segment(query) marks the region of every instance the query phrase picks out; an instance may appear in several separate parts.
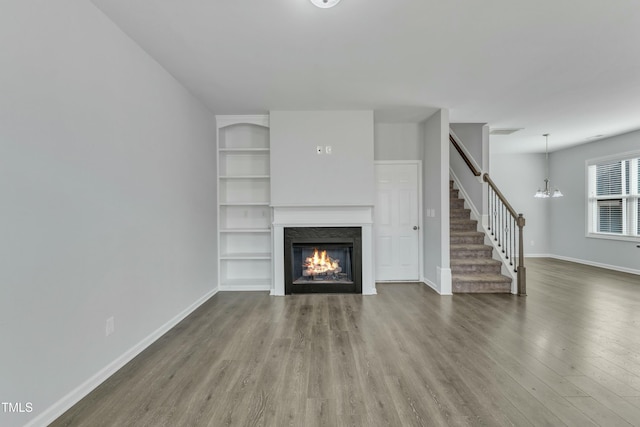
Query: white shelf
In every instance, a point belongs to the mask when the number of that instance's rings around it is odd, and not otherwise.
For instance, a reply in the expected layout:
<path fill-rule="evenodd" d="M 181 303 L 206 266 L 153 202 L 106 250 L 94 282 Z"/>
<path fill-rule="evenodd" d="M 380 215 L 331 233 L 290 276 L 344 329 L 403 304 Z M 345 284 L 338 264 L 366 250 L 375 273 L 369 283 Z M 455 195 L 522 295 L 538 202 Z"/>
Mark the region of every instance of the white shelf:
<path fill-rule="evenodd" d="M 253 254 L 263 254 L 271 256 L 272 245 L 270 233 L 220 233 L 220 252 L 218 252 L 224 256 L 221 257 L 231 256 L 235 257 L 241 255 L 250 256 Z"/>
<path fill-rule="evenodd" d="M 269 233 L 272 231 L 269 229 L 265 229 L 259 228 L 261 229 L 221 229 L 220 232 L 223 233 Z"/>
<path fill-rule="evenodd" d="M 223 260 L 268 260 L 272 258 L 271 253 L 226 253 L 228 254 L 223 254 L 219 257 Z"/>
<path fill-rule="evenodd" d="M 219 205 L 222 206 L 270 206 L 270 202 L 220 202 Z"/>
<path fill-rule="evenodd" d="M 224 153 L 245 153 L 249 154 L 258 153 L 269 153 L 271 149 L 267 148 L 243 148 L 239 147 L 237 148 L 221 148 L 220 147 L 219 152 Z"/>
<path fill-rule="evenodd" d="M 233 179 L 268 179 L 271 177 L 268 175 L 240 175 L 236 176 L 230 175 L 226 175 L 224 176 L 220 176 L 218 177 L 222 180 Z"/>
<path fill-rule="evenodd" d="M 243 151 L 241 152 L 229 152 L 221 153 L 218 161 L 219 167 L 218 172 L 220 176 L 270 176 L 270 159 L 268 151 Z"/>
<path fill-rule="evenodd" d="M 271 287 L 271 279 L 229 279 L 221 282 L 220 286 L 220 290 L 225 291 L 269 291 Z"/>

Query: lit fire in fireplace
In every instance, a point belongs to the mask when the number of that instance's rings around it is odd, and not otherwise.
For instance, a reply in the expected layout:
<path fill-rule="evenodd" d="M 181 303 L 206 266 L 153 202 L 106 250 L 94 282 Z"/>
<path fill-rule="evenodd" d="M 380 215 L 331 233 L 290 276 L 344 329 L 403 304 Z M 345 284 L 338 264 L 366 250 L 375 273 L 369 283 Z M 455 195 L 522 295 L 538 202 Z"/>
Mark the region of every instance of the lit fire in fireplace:
<path fill-rule="evenodd" d="M 340 273 L 342 269 L 339 264 L 339 260 L 333 259 L 328 256 L 326 250 L 320 252 L 315 247 L 313 256 L 307 257 L 303 265 L 303 276 L 307 277 L 310 276 L 327 275 Z"/>

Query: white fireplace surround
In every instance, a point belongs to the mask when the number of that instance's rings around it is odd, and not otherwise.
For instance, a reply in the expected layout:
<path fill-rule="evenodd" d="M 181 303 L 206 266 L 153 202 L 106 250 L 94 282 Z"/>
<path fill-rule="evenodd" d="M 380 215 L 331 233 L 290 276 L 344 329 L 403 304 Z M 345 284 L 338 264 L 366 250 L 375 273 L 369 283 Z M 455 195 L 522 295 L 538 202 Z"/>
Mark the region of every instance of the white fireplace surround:
<path fill-rule="evenodd" d="M 273 265 L 274 279 L 270 295 L 285 295 L 284 274 L 284 227 L 361 227 L 362 233 L 362 295 L 376 295 L 373 259 L 373 206 L 356 205 L 358 206 L 272 206 L 273 210 Z"/>

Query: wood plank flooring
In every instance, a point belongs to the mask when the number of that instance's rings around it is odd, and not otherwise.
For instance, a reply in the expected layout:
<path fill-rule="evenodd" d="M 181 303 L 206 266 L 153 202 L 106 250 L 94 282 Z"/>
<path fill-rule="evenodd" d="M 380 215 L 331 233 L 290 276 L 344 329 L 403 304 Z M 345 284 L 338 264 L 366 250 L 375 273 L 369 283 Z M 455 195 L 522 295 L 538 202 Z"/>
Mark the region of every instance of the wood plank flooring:
<path fill-rule="evenodd" d="M 222 292 L 215 296 L 57 420 L 52 426 L 508 426 L 619 426 L 640 425 L 640 277 L 551 259 L 528 259 L 528 296 L 467 294 L 443 298 L 422 284 L 378 284 L 379 296 L 343 295 L 308 295 L 272 297 L 264 293 Z"/>

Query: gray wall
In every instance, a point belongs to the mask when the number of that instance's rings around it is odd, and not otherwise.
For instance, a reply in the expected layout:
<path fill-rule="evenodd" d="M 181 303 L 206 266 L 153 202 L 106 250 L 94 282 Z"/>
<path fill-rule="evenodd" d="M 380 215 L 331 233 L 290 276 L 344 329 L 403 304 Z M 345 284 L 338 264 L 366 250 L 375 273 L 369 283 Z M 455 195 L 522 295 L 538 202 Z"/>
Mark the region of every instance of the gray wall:
<path fill-rule="evenodd" d="M 424 197 L 423 201 L 424 253 L 424 279 L 436 286 L 438 292 L 450 293 L 450 280 L 445 278 L 443 285 L 440 275 L 441 269 L 449 270 L 449 160 L 448 135 L 449 131 L 448 110 L 440 110 L 424 122 L 425 142 L 423 160 L 423 189 Z M 436 213 L 431 217 L 430 212 Z"/>
<path fill-rule="evenodd" d="M 466 148 L 471 155 L 480 167 L 482 167 L 483 139 L 482 131 L 486 123 L 451 123 L 450 126 L 451 130 L 462 140 Z"/>
<path fill-rule="evenodd" d="M 640 249 L 636 248 L 636 242 L 609 240 L 586 237 L 586 205 L 587 201 L 586 160 L 633 151 L 640 149 L 640 131 L 626 134 L 555 152 L 550 155 L 551 159 L 550 177 L 552 186 L 560 189 L 565 194 L 563 198 L 554 200 L 550 207 L 550 245 L 554 255 L 585 261 L 589 263 L 602 264 L 640 272 Z"/>
<path fill-rule="evenodd" d="M 0 21 L 1 70 L 0 75 L 0 259 L 0 324 L 2 328 L 2 349 L 0 353 L 0 397 L 3 402 L 33 402 L 33 412 L 20 414 L 0 413 L 0 426 L 22 425 L 43 412 L 216 287 L 216 261 L 215 126 L 213 117 L 180 85 L 90 3 L 82 0 L 46 1 L 4 0 Z M 115 334 L 105 338 L 105 320 L 112 315 L 115 319 Z"/>
<path fill-rule="evenodd" d="M 475 177 L 460 155 L 450 142 L 449 144 L 450 162 L 452 171 L 459 180 L 462 186 L 479 213 L 483 215 L 483 186 L 485 184 Z M 450 124 L 451 129 L 461 141 L 481 173 L 489 171 L 483 169 L 483 151 L 485 124 L 481 123 L 461 123 L 457 124 Z"/>
<path fill-rule="evenodd" d="M 271 111 L 270 118 L 271 203 L 275 206 L 371 205 L 375 202 L 373 111 Z M 316 154 L 316 146 L 332 146 L 332 154 Z"/>
<path fill-rule="evenodd" d="M 421 160 L 424 141 L 424 126 L 419 123 L 376 123 L 374 135 L 375 151 L 375 160 L 383 160 L 387 161 L 400 160 Z"/>
<path fill-rule="evenodd" d="M 528 256 L 534 255 L 543 256 L 551 254 L 549 238 L 549 207 L 557 203 L 560 199 L 538 199 L 533 197 L 537 189 L 542 189 L 544 185 L 545 165 L 545 154 L 500 154 L 492 153 L 490 175 L 500 190 L 507 198 L 515 210 L 524 215 L 526 222 L 524 229 L 524 253 Z"/>
<path fill-rule="evenodd" d="M 550 177 L 552 189 L 559 188 L 565 197 L 554 199 L 537 199 L 533 197 L 536 190 L 543 187 L 545 174 L 545 154 L 491 154 L 491 176 L 518 212 L 522 212 L 526 218 L 525 235 L 525 254 L 530 256 L 541 255 L 548 255 L 591 264 L 636 272 L 640 271 L 640 251 L 634 242 L 592 238 L 586 237 L 587 184 L 586 179 L 586 161 L 601 157 L 638 150 L 640 146 L 640 131 L 638 131 L 550 153 Z"/>

